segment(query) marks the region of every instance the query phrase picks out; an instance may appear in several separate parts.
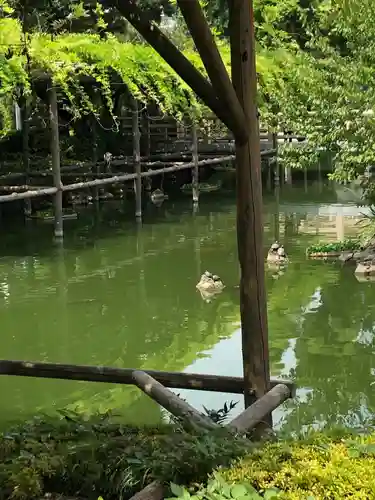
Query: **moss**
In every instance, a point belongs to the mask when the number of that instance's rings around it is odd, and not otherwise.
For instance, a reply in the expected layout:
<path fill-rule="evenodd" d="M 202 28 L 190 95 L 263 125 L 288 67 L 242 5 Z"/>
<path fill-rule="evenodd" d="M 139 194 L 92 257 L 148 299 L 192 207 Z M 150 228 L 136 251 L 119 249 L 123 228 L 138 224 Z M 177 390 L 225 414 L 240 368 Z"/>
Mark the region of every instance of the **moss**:
<path fill-rule="evenodd" d="M 220 468 L 220 474 L 229 484 L 236 483 L 250 483 L 260 491 L 275 488 L 281 491 L 279 497 L 291 500 L 304 500 L 310 497 L 316 500 L 349 498 L 366 499 L 375 498 L 375 435 L 364 436 L 331 440 L 325 435 L 319 434 L 308 441 L 303 441 L 276 443 L 267 444 L 256 452 L 238 460 L 229 468 Z"/>

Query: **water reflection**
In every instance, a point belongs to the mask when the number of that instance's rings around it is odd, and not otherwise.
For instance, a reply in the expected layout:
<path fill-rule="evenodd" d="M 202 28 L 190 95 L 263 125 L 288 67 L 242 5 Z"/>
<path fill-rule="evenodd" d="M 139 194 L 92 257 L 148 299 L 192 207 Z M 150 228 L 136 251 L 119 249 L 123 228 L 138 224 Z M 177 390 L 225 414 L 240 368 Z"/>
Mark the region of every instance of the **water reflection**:
<path fill-rule="evenodd" d="M 3 336 L 1 358 L 200 372 L 228 375 L 242 375 L 239 315 L 238 272 L 235 225 L 235 205 L 232 197 L 210 195 L 201 199 L 200 206 L 193 209 L 190 204 L 168 202 L 145 213 L 143 224 L 136 227 L 125 208 L 114 206 L 93 215 L 83 211 L 78 221 L 67 221 L 67 236 L 63 247 L 54 247 L 50 241 L 50 228 L 40 226 L 12 232 L 0 239 L 0 312 Z M 286 272 L 276 280 L 267 272 L 267 284 L 270 337 L 270 358 L 273 376 L 295 378 L 299 396 L 276 414 L 276 420 L 287 429 L 295 429 L 301 426 L 340 422 L 356 425 L 372 414 L 374 403 L 372 391 L 375 369 L 373 361 L 375 306 L 373 284 L 356 282 L 352 269 L 333 264 L 306 260 L 305 249 L 310 243 L 327 238 L 334 240 L 354 234 L 362 210 L 350 203 L 340 203 L 333 187 L 318 186 L 306 195 L 303 187 L 286 189 L 264 202 L 265 252 L 275 239 L 284 245 L 291 259 Z M 2 422 L 67 405 L 93 411 L 111 409 L 124 413 L 130 421 L 154 421 L 162 418 L 159 408 L 140 395 L 136 388 L 99 384 L 0 377 L 0 394 L 7 398 L 7 405 L 2 414 Z M 195 289 L 196 282 L 206 269 L 220 275 L 227 286 L 223 293 L 209 303 L 204 303 Z M 219 408 L 225 400 L 238 399 L 234 396 L 180 390 L 194 405 Z"/>

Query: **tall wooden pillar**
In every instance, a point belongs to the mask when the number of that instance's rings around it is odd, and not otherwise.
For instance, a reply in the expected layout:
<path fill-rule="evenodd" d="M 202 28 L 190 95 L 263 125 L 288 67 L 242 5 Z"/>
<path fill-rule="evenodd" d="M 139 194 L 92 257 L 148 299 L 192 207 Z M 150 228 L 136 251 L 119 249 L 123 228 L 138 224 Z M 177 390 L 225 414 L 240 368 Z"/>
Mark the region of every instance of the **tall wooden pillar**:
<path fill-rule="evenodd" d="M 245 406 L 252 404 L 249 389 L 254 388 L 257 397 L 264 395 L 270 388 L 267 317 L 263 241 L 261 168 L 259 128 L 257 117 L 256 95 L 257 91 L 253 9 L 252 0 L 230 0 L 230 30 L 232 73 L 232 82 L 248 123 L 248 136 L 246 141 L 236 140 L 237 192 L 237 233 L 239 260 L 241 271 L 240 292 L 243 360 L 245 389 Z"/>

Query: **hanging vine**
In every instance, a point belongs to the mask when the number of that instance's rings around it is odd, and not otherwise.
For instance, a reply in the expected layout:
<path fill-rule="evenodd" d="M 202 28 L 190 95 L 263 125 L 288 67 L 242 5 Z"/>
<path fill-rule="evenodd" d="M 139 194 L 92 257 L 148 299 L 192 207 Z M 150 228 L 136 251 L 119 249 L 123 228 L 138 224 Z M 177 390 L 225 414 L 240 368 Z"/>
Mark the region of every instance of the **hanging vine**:
<path fill-rule="evenodd" d="M 67 106 L 75 119 L 91 112 L 99 118 L 98 100 L 92 99 L 92 92 L 87 91 L 93 84 L 99 88 L 104 102 L 116 123 L 113 95 L 119 84 L 124 84 L 134 97 L 144 103 L 155 102 L 163 113 L 172 115 L 178 119 L 189 118 L 200 119 L 207 111 L 189 87 L 151 47 L 138 43 L 122 42 L 115 36 L 107 33 L 105 37 L 98 33 L 61 33 L 51 37 L 51 33 L 35 32 L 27 37 L 27 51 L 21 51 L 22 25 L 14 19 L 0 19 L 0 111 L 3 117 L 0 127 L 0 137 L 10 131 L 12 110 L 9 105 L 17 88 L 22 84 L 25 89 L 30 89 L 30 79 L 51 78 L 54 84 L 62 90 L 68 101 Z M 205 71 L 199 55 L 191 50 L 186 52 L 187 57 L 203 72 Z M 229 47 L 223 43 L 220 47 L 224 61 L 230 72 L 230 54 Z M 104 27 L 103 12 L 99 8 L 95 13 L 98 30 Z M 84 16 L 86 12 L 78 4 L 72 16 Z M 257 62 L 263 74 L 265 57 L 261 55 Z M 11 57 L 6 58 L 7 50 L 12 52 Z M 26 54 L 30 60 L 28 65 L 25 60 Z M 29 76 L 27 68 L 31 71 Z M 266 82 L 268 77 L 264 76 Z"/>

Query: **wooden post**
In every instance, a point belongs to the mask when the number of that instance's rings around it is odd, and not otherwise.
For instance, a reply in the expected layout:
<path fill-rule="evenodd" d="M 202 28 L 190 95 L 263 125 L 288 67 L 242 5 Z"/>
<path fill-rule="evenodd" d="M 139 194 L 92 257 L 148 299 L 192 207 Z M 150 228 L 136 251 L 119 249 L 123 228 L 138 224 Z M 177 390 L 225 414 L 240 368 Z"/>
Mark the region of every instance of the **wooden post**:
<path fill-rule="evenodd" d="M 134 181 L 135 203 L 136 204 L 135 211 L 135 215 L 137 219 L 141 219 L 142 215 L 142 186 L 141 167 L 140 144 L 139 116 L 138 102 L 132 97 L 132 122 L 133 144 L 133 158 L 136 177 Z"/>
<path fill-rule="evenodd" d="M 92 160 L 94 164 L 94 169 L 97 176 L 101 175 L 100 174 L 100 165 L 98 161 L 98 155 L 97 132 L 97 125 L 96 118 L 92 113 L 91 118 L 91 122 L 92 144 Z M 94 199 L 96 202 L 96 206 L 98 206 L 99 196 L 99 188 L 95 186 L 94 191 Z"/>
<path fill-rule="evenodd" d="M 194 408 L 180 398 L 170 390 L 165 387 L 146 373 L 142 371 L 133 371 L 133 377 L 134 383 L 144 392 L 150 397 L 173 415 L 182 418 L 186 425 L 189 427 L 195 426 L 204 428 L 210 430 L 218 428 L 218 425 L 213 422 L 210 418 L 201 414 Z"/>
<path fill-rule="evenodd" d="M 255 57 L 254 22 L 252 0 L 230 0 L 230 30 L 232 73 L 232 81 L 247 120 L 249 132 L 246 143 L 236 140 L 237 194 L 237 234 L 239 259 L 241 271 L 240 290 L 240 299 L 244 380 L 245 386 L 245 408 L 251 404 L 248 393 L 249 387 L 254 388 L 257 398 L 262 396 L 270 389 L 267 312 L 266 304 L 263 244 L 262 199 L 260 145 L 256 100 L 257 85 Z"/>
<path fill-rule="evenodd" d="M 253 429 L 257 425 L 262 422 L 264 418 L 274 410 L 282 403 L 291 396 L 289 388 L 282 384 L 278 384 L 267 393 L 242 412 L 242 413 L 233 419 L 227 426 L 229 429 L 233 429 L 238 433 L 243 433 Z"/>
<path fill-rule="evenodd" d="M 52 166 L 54 182 L 54 185 L 57 190 L 55 196 L 55 215 L 54 234 L 56 238 L 63 238 L 63 218 L 62 195 L 62 187 L 60 167 L 60 156 L 59 133 L 57 95 L 56 90 L 51 82 L 47 92 L 48 94 L 51 135 L 51 146 Z"/>
<path fill-rule="evenodd" d="M 275 187 L 279 187 L 280 183 L 279 165 L 278 160 L 278 145 L 277 132 L 272 133 L 272 148 L 275 152 L 274 161 L 274 183 Z"/>
<path fill-rule="evenodd" d="M 192 187 L 193 203 L 198 203 L 199 199 L 199 166 L 198 143 L 196 123 L 192 123 L 191 129 L 192 143 L 191 147 L 192 151 L 192 160 L 194 164 L 192 171 Z"/>
<path fill-rule="evenodd" d="M 150 127 L 150 120 L 147 107 L 146 108 L 144 115 L 145 134 L 146 138 L 145 149 L 145 156 L 147 157 L 147 161 L 150 156 L 151 152 L 151 146 Z"/>
<path fill-rule="evenodd" d="M 24 95 L 22 95 L 21 100 L 22 136 L 22 160 L 23 168 L 25 175 L 25 184 L 29 186 L 30 178 L 29 180 L 30 168 L 30 160 L 29 137 L 30 130 L 29 117 L 29 105 L 28 98 Z M 25 215 L 31 215 L 31 199 L 25 199 Z"/>

